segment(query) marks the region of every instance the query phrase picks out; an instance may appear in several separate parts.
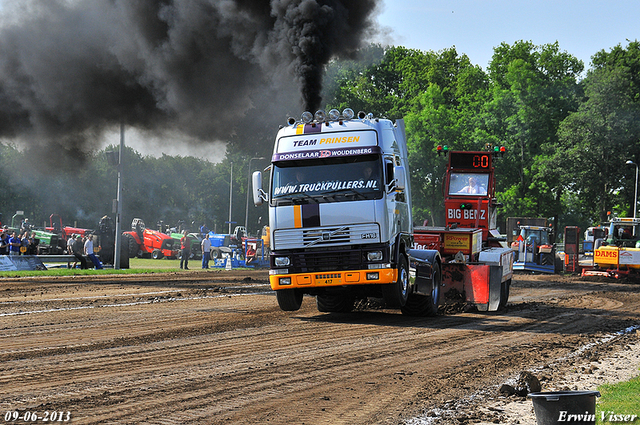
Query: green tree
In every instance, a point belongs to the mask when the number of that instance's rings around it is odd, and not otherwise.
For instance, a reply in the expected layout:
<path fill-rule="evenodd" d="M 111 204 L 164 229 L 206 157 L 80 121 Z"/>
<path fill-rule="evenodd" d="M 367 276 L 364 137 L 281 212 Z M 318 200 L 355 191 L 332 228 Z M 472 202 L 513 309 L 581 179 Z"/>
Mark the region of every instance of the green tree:
<path fill-rule="evenodd" d="M 406 117 L 414 214 L 418 223 L 427 218 L 432 223 L 441 223 L 443 219 L 442 179 L 444 174 L 445 159 L 435 156 L 435 147 L 439 144 L 454 146 L 458 149 L 466 149 L 476 144 L 474 137 L 478 122 L 478 113 L 488 94 L 488 77 L 479 67 L 472 65 L 466 55 L 459 55 L 454 48 L 436 52 L 427 52 L 401 47 L 391 47 L 386 50 L 380 63 L 374 63 L 370 67 L 360 68 L 353 66 L 341 74 L 329 106 L 341 109 L 347 107 L 372 113 L 376 116 L 387 117 L 393 120 Z"/>
<path fill-rule="evenodd" d="M 563 119 L 572 111 L 577 109 L 582 93 L 578 78 L 584 68 L 583 63 L 568 53 L 560 51 L 558 43 L 536 46 L 529 42 L 520 41 L 510 45 L 503 43 L 495 49 L 489 68 L 489 74 L 494 86 L 492 100 L 487 103 L 483 129 L 491 138 L 506 146 L 508 152 L 497 168 L 497 183 L 498 197 L 504 205 L 503 216 L 532 216 L 555 217 L 555 226 L 562 211 L 561 199 L 563 186 L 556 169 L 549 167 L 546 159 L 557 146 L 557 130 Z"/>
<path fill-rule="evenodd" d="M 640 133 L 640 107 L 629 90 L 630 82 L 628 73 L 623 69 L 608 66 L 594 69 L 585 81 L 586 100 L 577 111 L 564 120 L 559 130 L 559 145 L 554 159 L 558 169 L 563 170 L 567 188 L 576 195 L 576 208 L 593 223 L 604 222 L 607 218 L 607 212 L 611 210 L 624 215 L 633 214 L 635 169 L 624 164 L 630 158 L 637 164 L 640 157 L 639 147 Z"/>

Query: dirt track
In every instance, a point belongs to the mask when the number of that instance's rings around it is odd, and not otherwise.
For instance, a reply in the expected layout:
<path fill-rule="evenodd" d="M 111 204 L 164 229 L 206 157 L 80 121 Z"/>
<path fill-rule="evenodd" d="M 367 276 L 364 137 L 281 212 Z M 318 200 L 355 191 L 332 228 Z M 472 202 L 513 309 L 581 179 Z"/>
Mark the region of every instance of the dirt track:
<path fill-rule="evenodd" d="M 433 408 L 505 381 L 522 370 L 543 367 L 608 334 L 640 324 L 640 285 L 608 281 L 589 282 L 557 276 L 518 276 L 513 285 L 507 311 L 498 313 L 460 313 L 429 318 L 408 318 L 392 310 L 365 310 L 347 314 L 318 314 L 314 298 L 305 298 L 301 311 L 290 313 L 281 312 L 267 283 L 267 272 L 212 271 L 118 277 L 0 280 L 0 413 L 70 411 L 73 423 L 192 424 L 400 424 Z M 592 356 L 620 348 L 622 338 L 639 338 L 633 333 L 602 344 L 548 370 L 549 378 Z M 500 411 L 488 416 L 452 419 L 454 423 L 500 420 Z"/>

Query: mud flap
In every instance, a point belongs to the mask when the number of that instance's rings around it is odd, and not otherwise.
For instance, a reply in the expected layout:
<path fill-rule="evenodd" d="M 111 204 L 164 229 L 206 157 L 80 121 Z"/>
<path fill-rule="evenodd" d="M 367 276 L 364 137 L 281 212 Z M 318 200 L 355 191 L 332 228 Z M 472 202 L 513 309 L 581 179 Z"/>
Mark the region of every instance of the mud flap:
<path fill-rule="evenodd" d="M 497 311 L 500 305 L 501 289 L 503 274 L 502 266 L 481 264 L 447 263 L 442 265 L 442 281 L 443 289 L 441 292 L 441 304 L 447 303 L 447 295 L 452 292 L 463 294 L 465 301 L 474 304 L 479 311 Z"/>
<path fill-rule="evenodd" d="M 502 266 L 498 266 L 490 265 L 489 288 L 489 302 L 486 310 L 482 310 L 478 305 L 478 311 L 497 311 L 500 305 L 502 290 L 501 292 L 502 283 L 502 279 L 503 273 Z"/>

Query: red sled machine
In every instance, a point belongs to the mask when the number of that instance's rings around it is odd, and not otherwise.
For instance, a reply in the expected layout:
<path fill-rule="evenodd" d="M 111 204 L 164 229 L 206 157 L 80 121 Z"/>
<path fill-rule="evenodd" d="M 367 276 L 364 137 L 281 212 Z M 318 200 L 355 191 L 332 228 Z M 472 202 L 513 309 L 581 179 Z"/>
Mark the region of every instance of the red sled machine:
<path fill-rule="evenodd" d="M 441 269 L 442 277 L 441 288 L 438 295 L 440 305 L 463 300 L 476 306 L 479 311 L 496 311 L 507 304 L 513 271 L 514 254 L 497 230 L 497 210 L 500 206 L 494 196 L 495 186 L 493 160 L 504 153 L 504 148 L 495 148 L 488 146 L 488 151 L 451 151 L 438 147 L 438 154 L 448 154 L 448 161 L 444 183 L 445 213 L 445 227 L 429 226 L 414 227 L 414 248 L 424 250 L 438 250 L 442 260 Z"/>

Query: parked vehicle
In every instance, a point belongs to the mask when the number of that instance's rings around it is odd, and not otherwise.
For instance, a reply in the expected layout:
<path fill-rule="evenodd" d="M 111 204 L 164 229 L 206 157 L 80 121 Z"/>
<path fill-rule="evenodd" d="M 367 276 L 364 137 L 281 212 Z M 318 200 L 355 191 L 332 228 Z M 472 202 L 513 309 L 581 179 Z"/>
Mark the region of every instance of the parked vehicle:
<path fill-rule="evenodd" d="M 190 259 L 195 259 L 197 260 L 202 258 L 202 252 L 201 243 L 202 239 L 198 233 L 192 232 L 187 234 L 187 236 L 190 242 Z M 181 247 L 181 240 L 184 235 L 181 233 L 173 232 L 169 235 L 174 239 L 174 246 L 178 248 L 179 252 L 177 256 L 178 259 L 181 259 L 182 254 Z"/>
<path fill-rule="evenodd" d="M 10 230 L 12 231 L 16 230 L 19 234 L 26 230 L 30 232 L 35 232 L 36 237 L 39 241 L 37 249 L 37 255 L 56 255 L 63 254 L 66 247 L 66 241 L 57 233 L 48 231 L 45 229 L 36 227 L 36 226 L 29 222 L 23 211 L 18 211 L 12 216 Z"/>
<path fill-rule="evenodd" d="M 524 225 L 520 227 L 520 232 L 518 237 L 512 244 L 512 248 L 516 254 L 516 260 L 514 264 L 514 270 L 524 270 L 547 273 L 555 273 L 560 271 L 559 265 L 562 263 L 556 259 L 556 245 L 552 241 L 552 229 L 549 227 Z"/>
<path fill-rule="evenodd" d="M 123 244 L 127 244 L 130 258 L 134 257 L 160 259 L 165 257 L 173 259 L 177 258 L 179 251 L 179 244 L 175 245 L 175 240 L 171 236 L 156 230 L 147 229 L 142 219 L 138 218 L 134 218 L 132 222 L 132 230 L 123 233 Z"/>
<path fill-rule="evenodd" d="M 638 279 L 640 276 L 640 218 L 616 217 L 611 217 L 608 228 L 606 239 L 596 239 L 593 259 L 594 269 L 583 269 L 583 275 L 601 275 L 618 278 L 621 277 L 632 276 Z"/>

